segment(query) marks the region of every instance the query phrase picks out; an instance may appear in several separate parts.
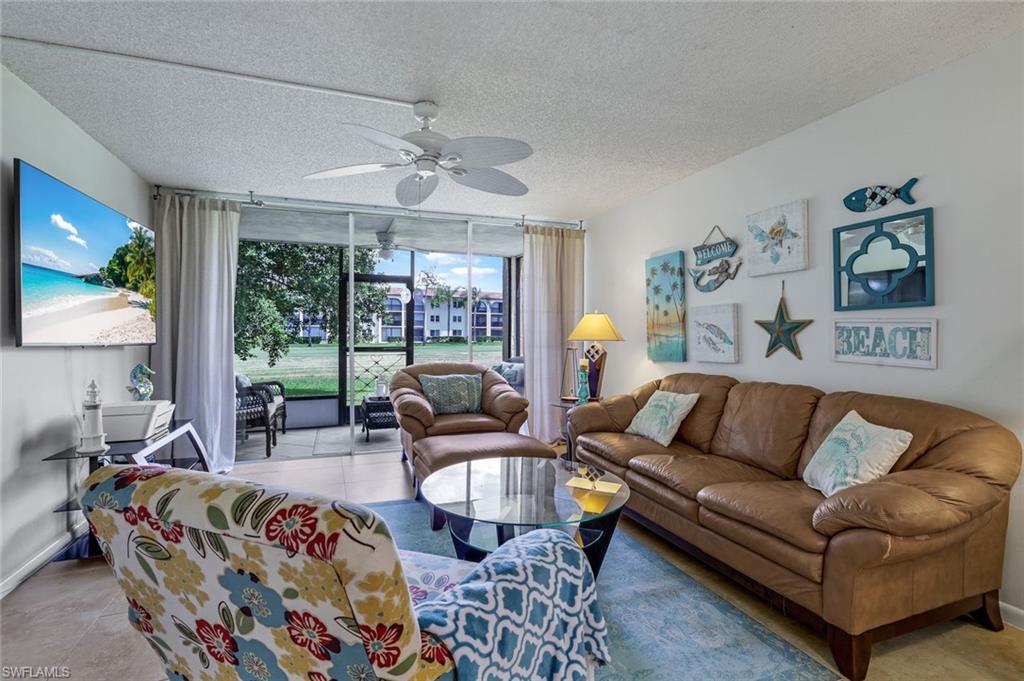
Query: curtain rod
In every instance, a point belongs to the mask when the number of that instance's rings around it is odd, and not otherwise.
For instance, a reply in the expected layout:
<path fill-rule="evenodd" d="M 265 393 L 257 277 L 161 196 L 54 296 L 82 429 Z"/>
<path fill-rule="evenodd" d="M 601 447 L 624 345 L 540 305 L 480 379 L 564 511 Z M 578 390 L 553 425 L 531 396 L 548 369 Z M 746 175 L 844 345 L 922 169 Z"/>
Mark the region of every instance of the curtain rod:
<path fill-rule="evenodd" d="M 349 98 L 369 102 L 410 108 L 414 107 L 414 102 L 298 82 L 189 64 L 185 63 L 107 50 L 76 46 L 63 43 L 25 38 L 7 35 L 0 35 L 0 40 L 53 48 L 101 56 L 124 61 L 140 62 L 161 67 L 217 76 L 253 83 L 282 87 L 309 92 Z"/>
<path fill-rule="evenodd" d="M 583 230 L 583 221 L 574 222 L 536 218 L 522 217 L 518 219 L 508 217 L 434 211 L 425 211 L 379 206 L 266 196 L 258 196 L 251 192 L 244 194 L 177 188 L 166 188 L 156 185 L 153 199 L 157 198 L 162 190 L 171 191 L 176 194 L 233 201 L 254 208 L 274 210 L 291 210 L 332 214 L 355 214 L 372 215 L 441 221 L 471 221 L 477 224 L 489 224 L 499 226 L 521 227 L 523 223 Z"/>

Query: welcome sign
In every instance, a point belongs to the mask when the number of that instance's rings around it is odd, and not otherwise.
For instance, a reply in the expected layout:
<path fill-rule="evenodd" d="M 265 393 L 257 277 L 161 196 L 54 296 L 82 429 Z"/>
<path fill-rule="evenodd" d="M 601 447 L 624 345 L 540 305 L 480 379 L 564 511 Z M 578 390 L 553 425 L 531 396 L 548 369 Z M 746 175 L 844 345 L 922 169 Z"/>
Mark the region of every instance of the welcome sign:
<path fill-rule="evenodd" d="M 933 319 L 925 320 L 834 320 L 834 361 L 932 369 L 937 367 L 937 321 Z"/>
<path fill-rule="evenodd" d="M 718 259 L 732 257 L 736 252 L 738 248 L 737 242 L 730 238 L 726 237 L 723 241 L 707 244 L 696 245 L 693 249 L 697 266 L 702 266 Z"/>

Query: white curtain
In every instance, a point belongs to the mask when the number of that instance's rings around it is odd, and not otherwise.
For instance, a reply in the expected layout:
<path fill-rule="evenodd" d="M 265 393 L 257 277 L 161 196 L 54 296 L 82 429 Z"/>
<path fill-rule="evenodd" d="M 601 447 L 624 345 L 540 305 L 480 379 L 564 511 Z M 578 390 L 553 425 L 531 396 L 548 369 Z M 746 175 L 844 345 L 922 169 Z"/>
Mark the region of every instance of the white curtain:
<path fill-rule="evenodd" d="M 211 471 L 226 472 L 233 468 L 235 452 L 235 389 L 233 369 L 234 302 L 240 211 L 238 202 L 171 194 L 160 195 L 156 211 L 156 225 L 158 236 L 158 343 L 156 349 L 154 382 L 158 396 L 176 402 L 175 418 L 191 418 L 208 451 Z"/>
<path fill-rule="evenodd" d="M 553 442 L 560 436 L 564 412 L 549 405 L 560 397 L 560 387 L 567 338 L 583 313 L 584 232 L 580 230 L 526 225 L 524 231 L 523 288 L 523 342 L 526 377 L 525 382 L 526 396 L 530 402 L 528 426 L 531 435 L 545 442 Z"/>

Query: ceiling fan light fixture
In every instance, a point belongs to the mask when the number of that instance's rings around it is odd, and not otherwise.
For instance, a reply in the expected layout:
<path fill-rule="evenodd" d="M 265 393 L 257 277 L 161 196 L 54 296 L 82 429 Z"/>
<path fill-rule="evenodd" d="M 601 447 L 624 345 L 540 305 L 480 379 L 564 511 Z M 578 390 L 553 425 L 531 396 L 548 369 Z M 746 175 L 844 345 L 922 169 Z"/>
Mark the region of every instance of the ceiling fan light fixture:
<path fill-rule="evenodd" d="M 431 176 L 436 175 L 436 162 L 430 159 L 422 159 L 422 158 L 416 161 L 417 176 L 421 180 Z"/>
<path fill-rule="evenodd" d="M 439 168 L 445 171 L 455 183 L 480 191 L 507 196 L 522 196 L 528 192 L 527 186 L 516 178 L 493 167 L 520 161 L 532 155 L 534 149 L 525 142 L 505 137 L 475 136 L 452 139 L 431 129 L 430 124 L 437 118 L 438 108 L 433 101 L 419 101 L 414 106 L 414 115 L 421 123 L 422 127 L 399 137 L 386 132 L 355 123 L 342 123 L 345 129 L 376 145 L 397 153 L 404 163 L 374 163 L 353 165 L 330 169 L 307 175 L 305 179 L 323 179 L 360 174 L 414 165 L 416 171 L 396 184 L 395 196 L 400 205 L 407 207 L 422 204 L 438 187 Z"/>
<path fill-rule="evenodd" d="M 393 249 L 394 245 L 394 239 L 393 235 L 386 231 L 376 233 L 379 248 L 377 254 L 380 259 L 390 261 L 393 257 L 394 253 Z"/>

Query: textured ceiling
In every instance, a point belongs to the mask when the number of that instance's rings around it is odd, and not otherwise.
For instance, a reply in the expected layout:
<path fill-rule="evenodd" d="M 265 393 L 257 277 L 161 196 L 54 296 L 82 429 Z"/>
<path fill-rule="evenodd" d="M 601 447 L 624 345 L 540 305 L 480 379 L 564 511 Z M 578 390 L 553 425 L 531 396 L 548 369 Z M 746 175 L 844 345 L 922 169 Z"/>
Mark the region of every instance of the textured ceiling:
<path fill-rule="evenodd" d="M 244 3 L 210 2 L 57 3 L 4 1 L 2 34 L 114 51 L 408 100 L 433 99 L 442 107 L 436 129 L 450 136 L 497 135 L 526 139 L 535 149 L 534 157 L 504 168 L 529 184 L 531 193 L 519 198 L 493 196 L 455 185 L 447 179 L 422 208 L 480 214 L 576 219 L 590 217 L 854 103 L 1024 28 L 1024 6 L 1011 4 L 766 3 L 656 4 L 614 3 Z M 395 206 L 393 190 L 403 170 L 313 183 L 299 179 L 308 172 L 349 163 L 392 159 L 387 152 L 338 129 L 339 122 L 357 122 L 401 134 L 416 127 L 408 109 L 304 92 L 10 41 L 3 45 L 2 62 L 144 177 L 161 185 Z"/>

